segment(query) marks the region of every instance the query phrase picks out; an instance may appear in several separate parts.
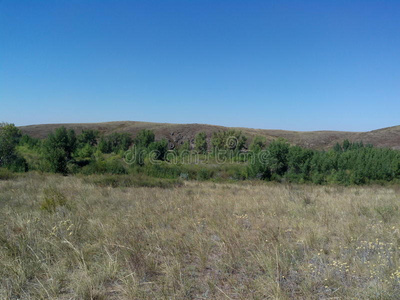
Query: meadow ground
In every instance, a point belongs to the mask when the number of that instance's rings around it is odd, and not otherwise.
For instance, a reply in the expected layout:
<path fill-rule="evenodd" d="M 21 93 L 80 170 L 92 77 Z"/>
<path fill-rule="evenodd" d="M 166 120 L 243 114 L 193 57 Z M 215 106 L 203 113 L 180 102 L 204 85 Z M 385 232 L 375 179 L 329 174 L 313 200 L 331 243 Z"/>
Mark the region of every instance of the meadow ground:
<path fill-rule="evenodd" d="M 400 190 L 394 187 L 348 187 L 270 184 L 255 182 L 233 183 L 192 182 L 161 187 L 101 187 L 84 178 L 29 173 L 21 177 L 0 181 L 0 299 L 398 299 L 400 292 Z"/>

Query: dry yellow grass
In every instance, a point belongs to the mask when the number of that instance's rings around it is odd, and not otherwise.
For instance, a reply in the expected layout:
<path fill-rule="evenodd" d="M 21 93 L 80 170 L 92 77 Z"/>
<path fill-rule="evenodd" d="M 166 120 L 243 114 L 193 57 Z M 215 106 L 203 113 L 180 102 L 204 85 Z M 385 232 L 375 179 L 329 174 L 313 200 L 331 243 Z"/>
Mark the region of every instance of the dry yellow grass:
<path fill-rule="evenodd" d="M 48 175 L 29 174 L 16 179 L 0 182 L 0 299 L 397 299 L 400 292 L 400 232 L 399 191 L 393 188 L 373 187 L 323 187 L 252 183 L 234 184 L 223 184 L 188 182 L 183 186 L 169 189 L 153 188 L 103 188 L 85 183 L 79 178 Z"/>

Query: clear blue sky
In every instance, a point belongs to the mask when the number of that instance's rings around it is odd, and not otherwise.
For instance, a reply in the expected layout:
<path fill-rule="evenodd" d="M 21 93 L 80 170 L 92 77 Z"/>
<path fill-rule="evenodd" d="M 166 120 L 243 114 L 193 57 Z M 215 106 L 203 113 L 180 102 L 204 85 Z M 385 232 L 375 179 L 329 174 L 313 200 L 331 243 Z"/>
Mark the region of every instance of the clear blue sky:
<path fill-rule="evenodd" d="M 332 129 L 337 130 L 364 131 L 400 124 L 400 1 L 237 1 L 197 0 L 175 1 L 98 1 L 70 0 L 38 1 L 0 0 L 0 120 L 21 125 L 45 123 L 90 122 L 128 120 L 181 123 L 205 123 L 232 126 L 302 130 Z"/>

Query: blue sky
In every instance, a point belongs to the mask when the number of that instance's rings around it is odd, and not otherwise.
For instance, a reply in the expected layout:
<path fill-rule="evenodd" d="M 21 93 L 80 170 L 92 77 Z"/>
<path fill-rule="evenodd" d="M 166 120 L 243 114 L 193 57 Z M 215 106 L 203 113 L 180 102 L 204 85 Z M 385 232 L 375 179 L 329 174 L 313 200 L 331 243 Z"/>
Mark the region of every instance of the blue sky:
<path fill-rule="evenodd" d="M 77 1 L 71 0 L 39 1 L 0 0 L 0 120 L 21 125 L 46 123 L 91 122 L 129 120 L 180 123 L 200 123 L 272 129 L 365 131 L 400 124 L 400 1 L 219 1 L 215 0 L 157 1 Z"/>

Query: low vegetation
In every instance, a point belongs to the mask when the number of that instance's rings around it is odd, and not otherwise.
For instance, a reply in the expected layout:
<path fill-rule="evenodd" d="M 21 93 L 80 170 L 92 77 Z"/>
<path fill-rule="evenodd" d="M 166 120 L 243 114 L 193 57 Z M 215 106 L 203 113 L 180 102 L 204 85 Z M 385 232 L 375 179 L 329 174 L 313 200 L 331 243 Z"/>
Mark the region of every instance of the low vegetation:
<path fill-rule="evenodd" d="M 259 181 L 241 181 L 234 183 L 221 183 L 190 181 L 175 182 L 162 186 L 123 182 L 135 175 L 116 175 L 64 176 L 30 172 L 0 179 L 0 299 L 397 299 L 400 292 L 400 190 L 394 187 L 369 186 L 357 187 L 278 184 Z M 155 178 L 142 177 L 135 180 L 144 182 Z"/>

